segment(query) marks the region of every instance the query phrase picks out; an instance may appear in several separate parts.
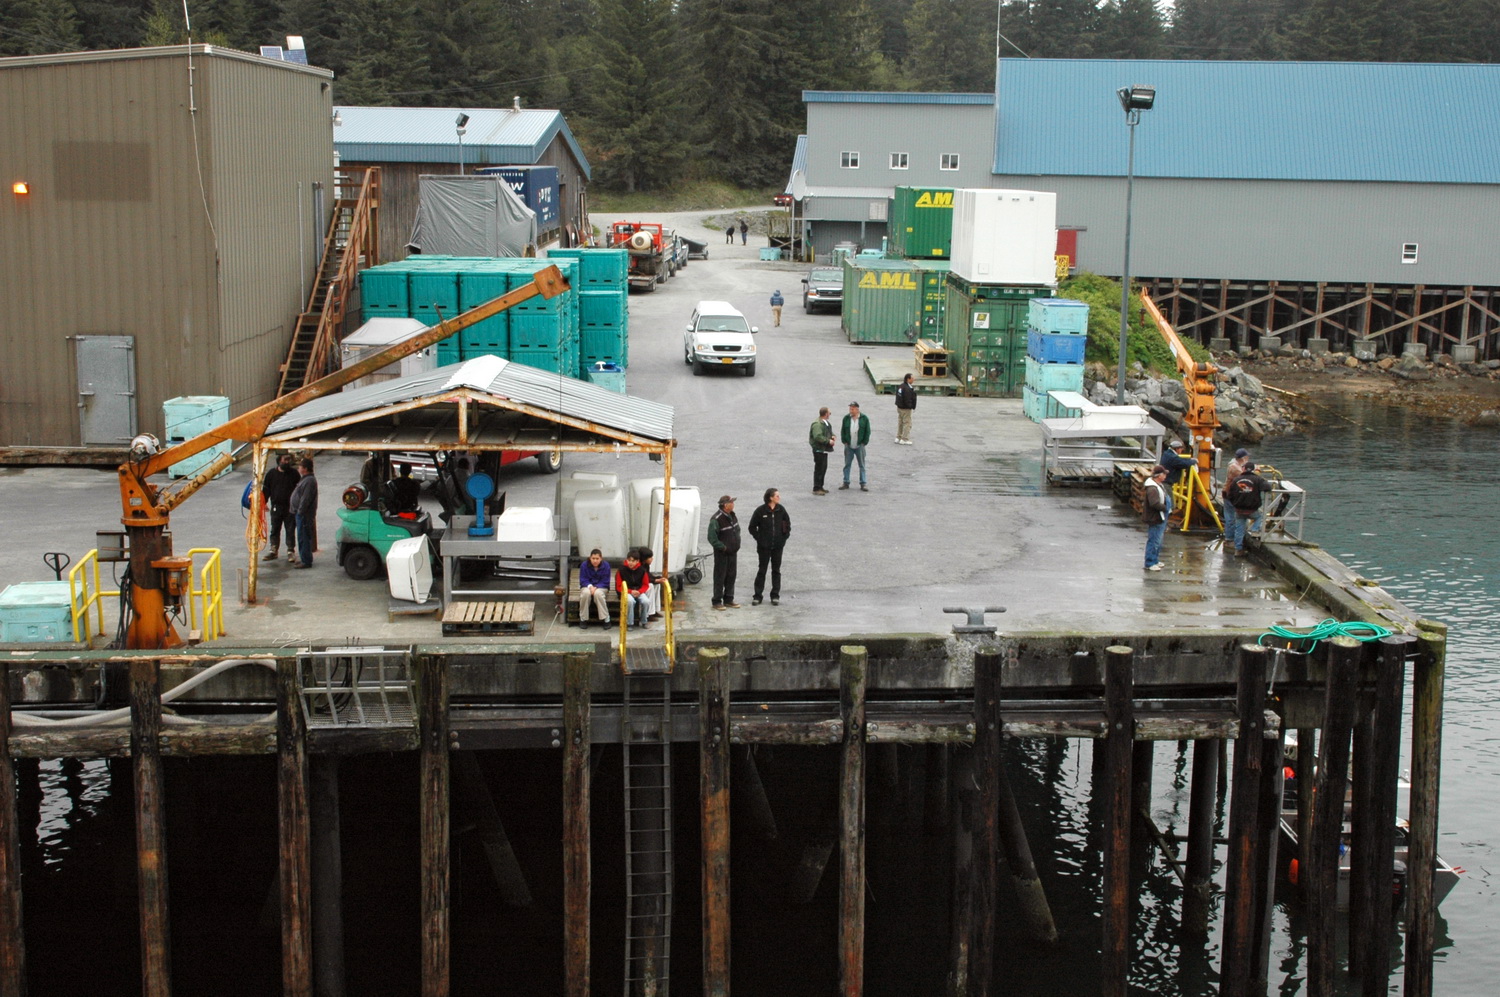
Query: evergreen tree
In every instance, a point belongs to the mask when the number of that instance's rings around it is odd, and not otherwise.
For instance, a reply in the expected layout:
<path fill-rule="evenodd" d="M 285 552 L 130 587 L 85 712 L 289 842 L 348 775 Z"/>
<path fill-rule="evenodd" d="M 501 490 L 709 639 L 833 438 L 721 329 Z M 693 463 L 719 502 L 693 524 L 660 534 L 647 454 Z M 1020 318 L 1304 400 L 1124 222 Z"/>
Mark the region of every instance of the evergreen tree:
<path fill-rule="evenodd" d="M 1094 58 L 1100 25 L 1100 14 L 1094 0 L 1008 0 L 1000 10 L 999 29 L 1005 40 L 1000 44 L 1005 55 L 1014 54 L 1016 49 L 1034 58 Z"/>
<path fill-rule="evenodd" d="M 332 67 L 343 72 L 334 79 L 335 102 L 343 104 L 360 105 L 406 106 L 426 101 L 431 89 L 427 55 L 419 25 L 420 11 L 404 0 L 333 0 L 335 16 L 341 28 Z"/>
<path fill-rule="evenodd" d="M 918 90 L 942 92 L 993 92 L 995 66 L 994 35 L 996 8 L 989 0 L 915 0 L 910 15 L 911 54 L 907 69 L 910 82 Z"/>
<path fill-rule="evenodd" d="M 422 32 L 428 59 L 432 69 L 430 80 L 431 94 L 403 101 L 412 105 L 488 107 L 509 103 L 509 97 L 501 93 L 507 82 L 522 76 L 515 64 L 519 48 L 510 11 L 501 4 L 476 0 L 423 0 L 420 6 L 422 13 Z"/>
<path fill-rule="evenodd" d="M 1164 53 L 1164 26 L 1160 11 L 1155 0 L 1110 0 L 1101 10 L 1101 31 L 1096 55 L 1103 58 L 1146 59 L 1161 58 Z"/>
<path fill-rule="evenodd" d="M 133 47 L 142 44 L 142 37 L 147 14 L 152 5 L 151 0 L 79 0 L 73 5 L 77 12 L 78 25 L 83 49 L 108 49 Z M 8 22 L 9 18 L 0 18 L 0 23 Z"/>
<path fill-rule="evenodd" d="M 55 53 L 74 51 L 83 49 L 83 39 L 73 5 L 67 0 L 10 0 L 0 4 L 0 56 Z"/>
<path fill-rule="evenodd" d="M 337 28 L 333 21 L 331 5 L 327 0 L 279 0 L 275 3 L 274 22 L 276 34 L 282 36 L 295 35 L 302 36 L 309 63 L 314 66 L 333 69 L 337 36 Z"/>

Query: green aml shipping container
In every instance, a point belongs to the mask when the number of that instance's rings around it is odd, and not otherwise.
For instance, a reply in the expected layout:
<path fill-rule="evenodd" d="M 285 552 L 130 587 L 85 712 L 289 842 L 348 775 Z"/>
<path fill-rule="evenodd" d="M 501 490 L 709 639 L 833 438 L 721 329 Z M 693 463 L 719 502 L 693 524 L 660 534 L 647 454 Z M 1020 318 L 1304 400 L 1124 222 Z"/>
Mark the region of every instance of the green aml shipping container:
<path fill-rule="evenodd" d="M 912 260 L 922 270 L 919 278 L 922 286 L 920 337 L 939 343 L 943 342 L 945 334 L 943 317 L 946 305 L 946 283 L 951 264 L 945 260 L 934 260 L 928 261 Z"/>
<path fill-rule="evenodd" d="M 950 373 L 959 379 L 967 396 L 1020 397 L 1025 383 L 1025 359 L 1027 351 L 1027 322 L 1029 302 L 1034 297 L 1051 295 L 1052 290 L 1046 286 L 976 285 L 950 273 L 945 286 L 944 343 L 949 352 Z"/>
<path fill-rule="evenodd" d="M 844 278 L 842 324 L 849 342 L 860 344 L 911 344 L 919 335 L 922 300 L 922 271 L 910 261 L 851 257 L 843 261 Z"/>
<path fill-rule="evenodd" d="M 914 259 L 946 259 L 951 256 L 954 192 L 953 188 L 936 188 L 897 186 L 889 202 L 888 221 L 890 255 Z"/>

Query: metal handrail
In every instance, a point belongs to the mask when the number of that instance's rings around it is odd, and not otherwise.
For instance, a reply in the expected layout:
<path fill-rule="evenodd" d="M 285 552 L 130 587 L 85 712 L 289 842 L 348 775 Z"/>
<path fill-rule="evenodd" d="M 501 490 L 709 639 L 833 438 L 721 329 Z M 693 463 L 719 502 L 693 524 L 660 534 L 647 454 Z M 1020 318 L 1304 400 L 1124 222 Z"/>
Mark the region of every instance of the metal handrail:
<path fill-rule="evenodd" d="M 194 587 L 193 582 L 193 571 L 189 571 L 189 586 L 187 599 L 189 628 L 199 630 L 205 640 L 213 640 L 228 633 L 224 626 L 221 563 L 221 548 L 194 548 L 187 551 L 190 558 L 200 554 L 209 555 L 198 573 L 202 586 Z"/>
<path fill-rule="evenodd" d="M 119 597 L 120 590 L 108 591 L 100 589 L 98 549 L 89 550 L 69 572 L 70 604 L 74 641 L 81 644 L 96 635 L 103 636 L 103 600 L 107 597 Z M 90 608 L 95 612 L 95 630 L 88 630 L 87 624 Z"/>

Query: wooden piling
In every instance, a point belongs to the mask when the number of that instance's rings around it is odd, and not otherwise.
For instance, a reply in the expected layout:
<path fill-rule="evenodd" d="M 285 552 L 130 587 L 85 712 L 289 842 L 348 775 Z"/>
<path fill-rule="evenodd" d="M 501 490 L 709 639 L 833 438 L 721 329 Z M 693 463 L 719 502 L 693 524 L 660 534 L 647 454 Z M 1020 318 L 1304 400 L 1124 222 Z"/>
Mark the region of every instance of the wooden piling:
<path fill-rule="evenodd" d="M 982 992 L 970 986 L 971 948 L 974 936 L 972 895 L 974 884 L 973 856 L 975 827 L 977 811 L 974 765 L 974 752 L 961 747 L 954 755 L 951 766 L 952 778 L 952 868 L 950 958 L 946 997 L 969 997 Z"/>
<path fill-rule="evenodd" d="M 305 717 L 302 709 L 296 658 L 283 658 L 277 662 L 277 722 L 280 912 L 283 994 L 287 997 L 310 997 L 313 992 L 312 961 L 310 811 Z"/>
<path fill-rule="evenodd" d="M 1215 790 L 1217 780 L 1218 744 L 1212 740 L 1201 739 L 1193 742 L 1190 784 L 1187 855 L 1186 862 L 1187 878 L 1182 916 L 1182 929 L 1189 935 L 1199 938 L 1207 936 L 1212 886 L 1216 803 Z"/>
<path fill-rule="evenodd" d="M 699 679 L 699 726 L 702 881 L 703 993 L 708 997 L 726 997 L 730 992 L 730 769 L 728 649 L 724 648 L 701 648 L 698 653 Z"/>
<path fill-rule="evenodd" d="M 1307 852 L 1308 952 L 1308 997 L 1334 997 L 1336 971 L 1337 885 L 1352 724 L 1361 653 L 1359 641 L 1346 637 L 1335 637 L 1327 642 L 1327 677 L 1324 715 L 1313 803 L 1312 838 Z"/>
<path fill-rule="evenodd" d="M 1316 728 L 1302 728 L 1297 730 L 1297 775 L 1298 787 L 1297 810 L 1297 859 L 1300 872 L 1296 886 L 1305 899 L 1308 881 L 1304 874 L 1308 867 L 1308 855 L 1312 837 L 1312 803 L 1315 793 L 1315 767 L 1318 744 L 1318 732 Z"/>
<path fill-rule="evenodd" d="M 446 997 L 450 991 L 450 927 L 451 895 L 450 844 L 450 772 L 447 668 L 437 655 L 422 655 L 417 658 L 419 708 L 419 807 L 421 890 L 421 938 L 422 960 L 420 992 L 425 997 Z"/>
<path fill-rule="evenodd" d="M 1389 984 L 1393 878 L 1392 865 L 1397 807 L 1402 699 L 1405 675 L 1405 656 L 1417 639 L 1405 634 L 1389 636 L 1373 645 L 1375 680 L 1367 711 L 1362 711 L 1356 728 L 1354 767 L 1357 791 L 1353 804 L 1353 837 L 1351 857 L 1350 967 L 1361 980 L 1361 992 L 1368 997 L 1386 994 Z"/>
<path fill-rule="evenodd" d="M 312 931 L 313 972 L 317 997 L 344 997 L 346 988 L 343 908 L 342 847 L 340 792 L 340 757 L 333 754 L 316 754 L 309 757 L 310 788 Z"/>
<path fill-rule="evenodd" d="M 1103 937 L 1101 967 L 1101 994 L 1105 997 L 1125 997 L 1128 985 L 1130 942 L 1130 899 L 1129 884 L 1130 828 L 1132 820 L 1131 791 L 1134 726 L 1133 682 L 1133 649 L 1116 645 L 1105 648 L 1105 707 L 1104 770 L 1107 799 L 1103 878 Z"/>
<path fill-rule="evenodd" d="M 131 660 L 129 667 L 131 722 L 131 750 L 134 768 L 137 871 L 141 956 L 142 992 L 145 997 L 170 997 L 171 979 L 164 785 L 160 743 L 162 725 L 158 659 L 141 657 Z"/>
<path fill-rule="evenodd" d="M 564 703 L 562 724 L 563 774 L 564 981 L 565 997 L 587 997 L 590 991 L 591 838 L 590 833 L 591 807 L 591 656 L 583 651 L 567 655 L 564 665 Z"/>
<path fill-rule="evenodd" d="M 1000 697 L 1002 656 L 992 647 L 974 653 L 975 692 L 974 701 L 975 736 L 972 757 L 972 778 L 976 789 L 972 822 L 969 901 L 970 921 L 968 993 L 977 997 L 990 994 L 994 973 L 994 949 L 998 863 L 1000 858 L 999 830 L 1002 765 L 1003 722 Z"/>
<path fill-rule="evenodd" d="M 841 851 L 840 916 L 838 936 L 840 968 L 840 992 L 843 997 L 859 997 L 863 993 L 865 860 L 865 703 L 867 672 L 867 651 L 863 646 L 844 645 L 840 653 L 840 704 L 845 734 L 843 744 L 840 789 L 840 847 Z"/>
<path fill-rule="evenodd" d="M 25 951 L 20 866 L 20 842 L 16 771 L 10 751 L 11 716 L 8 665 L 0 661 L 0 997 L 23 997 L 26 991 Z"/>
<path fill-rule="evenodd" d="M 1431 997 L 1433 990 L 1433 957 L 1435 909 L 1432 871 L 1435 867 L 1447 629 L 1424 620 L 1413 675 L 1411 772 L 1409 811 L 1408 886 L 1404 991 L 1406 997 Z"/>
<path fill-rule="evenodd" d="M 1238 678 L 1237 707 L 1239 729 L 1234 748 L 1228 850 L 1226 865 L 1226 897 L 1220 978 L 1222 997 L 1243 997 L 1251 993 L 1256 933 L 1256 898 L 1261 881 L 1255 864 L 1263 757 L 1261 741 L 1264 732 L 1267 650 L 1260 645 L 1240 645 L 1237 657 Z"/>
<path fill-rule="evenodd" d="M 948 744 L 930 743 L 925 746 L 923 814 L 924 834 L 931 836 L 940 836 L 948 829 L 951 816 L 949 796 L 949 779 L 951 748 Z"/>
<path fill-rule="evenodd" d="M 1152 839 L 1149 827 L 1154 759 L 1154 742 L 1147 740 L 1136 740 L 1132 747 L 1131 780 L 1132 821 L 1131 834 L 1131 851 L 1132 879 L 1143 882 L 1147 873 Z"/>
<path fill-rule="evenodd" d="M 1262 756 L 1255 850 L 1252 866 L 1257 881 L 1253 922 L 1254 938 L 1252 956 L 1251 993 L 1257 997 L 1264 997 L 1268 990 L 1270 949 L 1279 846 L 1285 735 L 1279 726 L 1272 736 L 1263 736 L 1260 741 Z"/>

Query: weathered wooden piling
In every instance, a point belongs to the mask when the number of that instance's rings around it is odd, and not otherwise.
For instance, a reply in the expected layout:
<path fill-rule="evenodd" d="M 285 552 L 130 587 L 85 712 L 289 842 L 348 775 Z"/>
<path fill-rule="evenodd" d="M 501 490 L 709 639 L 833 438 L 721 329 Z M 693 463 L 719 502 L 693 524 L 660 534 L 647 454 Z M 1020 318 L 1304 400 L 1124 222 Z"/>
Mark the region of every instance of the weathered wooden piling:
<path fill-rule="evenodd" d="M 277 663 L 277 719 L 280 915 L 283 994 L 287 997 L 311 997 L 313 990 L 312 959 L 310 810 L 305 718 L 301 706 L 296 659 L 286 658 Z"/>
<path fill-rule="evenodd" d="M 947 997 L 968 997 L 982 992 L 971 985 L 970 974 L 973 938 L 974 842 L 978 810 L 974 768 L 974 753 L 965 747 L 955 752 L 952 762 L 952 864 L 949 969 L 947 983 Z"/>
<path fill-rule="evenodd" d="M 1284 760 L 1285 731 L 1279 726 L 1271 736 L 1263 736 L 1260 743 L 1262 752 L 1255 850 L 1252 868 L 1256 877 L 1256 889 L 1253 922 L 1255 934 L 1252 955 L 1252 993 L 1260 997 L 1267 992 L 1269 981 L 1271 932 L 1280 837 L 1280 813 L 1283 790 L 1282 772 Z"/>
<path fill-rule="evenodd" d="M 1214 740 L 1201 739 L 1193 742 L 1189 797 L 1188 835 L 1186 866 L 1187 876 L 1182 917 L 1182 930 L 1195 937 L 1207 936 L 1212 888 L 1216 802 L 1215 788 L 1217 780 L 1218 745 Z"/>
<path fill-rule="evenodd" d="M 342 823 L 340 797 L 340 756 L 333 754 L 313 754 L 309 760 L 310 788 L 312 936 L 313 972 L 317 997 L 344 997 L 346 988 L 343 904 Z"/>
<path fill-rule="evenodd" d="M 451 911 L 449 715 L 448 710 L 448 672 L 444 662 L 435 655 L 418 656 L 419 738 L 419 811 L 421 870 L 421 931 L 422 945 L 421 992 L 424 997 L 445 997 L 450 991 L 450 915 Z"/>
<path fill-rule="evenodd" d="M 1298 783 L 1297 806 L 1297 860 L 1300 870 L 1296 884 L 1305 899 L 1309 882 L 1304 874 L 1308 866 L 1308 855 L 1312 837 L 1313 800 L 1315 793 L 1315 764 L 1319 741 L 1317 728 L 1299 728 L 1297 732 L 1297 779 Z"/>
<path fill-rule="evenodd" d="M 1334 997 L 1337 959 L 1335 948 L 1339 859 L 1356 688 L 1360 669 L 1361 647 L 1356 639 L 1340 636 L 1327 641 L 1327 674 L 1324 715 L 1313 804 L 1312 840 L 1307 851 L 1308 951 L 1308 991 L 1311 997 Z"/>
<path fill-rule="evenodd" d="M 1104 764 L 1107 799 L 1103 878 L 1103 934 L 1101 968 L 1101 994 L 1105 997 L 1123 997 L 1127 993 L 1130 949 L 1130 831 L 1133 818 L 1131 798 L 1133 743 L 1135 725 L 1133 695 L 1133 648 L 1115 645 L 1105 649 L 1105 713 Z"/>
<path fill-rule="evenodd" d="M 136 839 L 142 985 L 144 997 L 168 997 L 171 992 L 171 970 L 166 849 L 165 802 L 160 740 L 162 726 L 158 658 L 134 658 L 129 665 L 131 721 L 131 750 L 134 767 Z"/>
<path fill-rule="evenodd" d="M 859 997 L 863 992 L 864 957 L 865 829 L 865 738 L 867 667 L 867 652 L 864 647 L 845 645 L 840 652 L 840 707 L 844 730 L 840 785 L 840 833 L 841 867 L 838 938 L 841 994 L 845 997 Z"/>
<path fill-rule="evenodd" d="M 563 787 L 564 994 L 568 997 L 587 997 L 590 991 L 591 837 L 591 656 L 586 653 L 573 653 L 566 657 L 564 663 L 564 704 L 562 721 Z"/>
<path fill-rule="evenodd" d="M 972 754 L 972 777 L 975 788 L 970 861 L 969 914 L 968 928 L 969 944 L 968 994 L 981 997 L 990 993 L 994 972 L 994 951 L 998 863 L 1000 859 L 1000 799 L 1001 795 L 1003 727 L 1000 696 L 1002 657 L 994 648 L 986 648 L 975 652 L 974 748 Z"/>
<path fill-rule="evenodd" d="M 22 997 L 26 992 L 25 954 L 20 866 L 19 811 L 17 801 L 15 765 L 10 752 L 11 716 L 8 666 L 0 661 L 0 891 L 4 891 L 0 898 L 0 997 Z"/>
<path fill-rule="evenodd" d="M 702 915 L 703 993 L 708 997 L 726 997 L 730 992 L 730 762 L 728 652 L 727 648 L 702 648 L 698 652 L 700 785 L 702 868 Z"/>
<path fill-rule="evenodd" d="M 1435 867 L 1446 650 L 1446 626 L 1423 620 L 1413 678 L 1412 713 L 1411 785 L 1409 805 L 1408 882 L 1409 887 L 1404 980 L 1406 997 L 1431 997 L 1433 990 L 1433 959 L 1435 908 L 1432 871 Z"/>
<path fill-rule="evenodd" d="M 1143 880 L 1147 872 L 1151 845 L 1150 814 L 1149 809 L 1152 796 L 1152 787 L 1155 743 L 1148 740 L 1136 740 L 1132 747 L 1131 798 L 1132 802 L 1131 853 L 1132 878 L 1138 881 Z"/>
<path fill-rule="evenodd" d="M 1246 644 L 1239 647 L 1237 707 L 1239 729 L 1234 748 L 1228 855 L 1226 862 L 1226 897 L 1221 966 L 1221 997 L 1245 997 L 1251 993 L 1255 946 L 1257 934 L 1256 907 L 1257 888 L 1263 881 L 1256 867 L 1263 754 L 1261 742 L 1264 730 L 1267 653 L 1264 647 Z"/>

